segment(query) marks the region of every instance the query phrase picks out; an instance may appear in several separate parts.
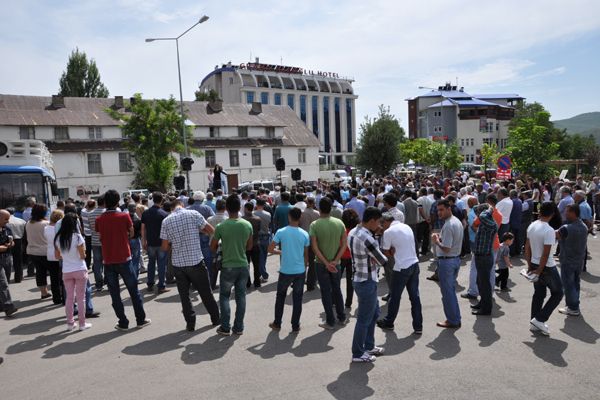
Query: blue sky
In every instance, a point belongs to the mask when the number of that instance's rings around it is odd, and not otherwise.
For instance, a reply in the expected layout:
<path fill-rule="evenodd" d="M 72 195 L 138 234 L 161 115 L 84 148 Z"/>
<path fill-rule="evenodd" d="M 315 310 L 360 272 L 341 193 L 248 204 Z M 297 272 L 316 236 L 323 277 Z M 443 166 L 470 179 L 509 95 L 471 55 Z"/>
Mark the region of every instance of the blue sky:
<path fill-rule="evenodd" d="M 0 15 L 0 93 L 48 96 L 57 92 L 59 79 L 71 50 L 77 46 L 96 60 L 103 80 L 112 94 L 128 97 L 138 91 L 149 97 L 163 97 L 178 93 L 175 48 L 173 42 L 144 43 L 145 37 L 176 36 L 206 13 L 211 19 L 187 34 L 180 42 L 184 99 L 192 99 L 199 82 L 218 64 L 226 62 L 241 63 L 259 55 L 262 62 L 277 63 L 334 72 L 355 78 L 358 123 L 366 115 L 375 116 L 379 104 L 388 105 L 406 128 L 407 110 L 405 99 L 419 93 L 418 86 L 440 86 L 446 81 L 458 82 L 469 93 L 518 93 L 529 100 L 542 102 L 557 120 L 588 111 L 600 111 L 600 2 L 592 0 L 553 1 L 549 0 L 486 2 L 429 0 L 418 2 L 375 0 L 368 1 L 288 0 L 251 2 L 238 0 L 223 1 L 159 0 L 45 1 L 22 0 L 5 4 Z"/>

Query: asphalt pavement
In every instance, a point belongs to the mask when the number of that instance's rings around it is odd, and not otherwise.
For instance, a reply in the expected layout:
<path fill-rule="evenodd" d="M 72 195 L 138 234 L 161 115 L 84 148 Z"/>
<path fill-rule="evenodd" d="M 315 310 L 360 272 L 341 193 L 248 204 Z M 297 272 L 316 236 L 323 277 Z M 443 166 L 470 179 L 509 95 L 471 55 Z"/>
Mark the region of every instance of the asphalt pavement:
<path fill-rule="evenodd" d="M 532 285 L 518 274 L 522 261 L 516 260 L 510 274 L 511 292 L 496 294 L 492 317 L 475 317 L 470 314 L 469 301 L 459 298 L 463 320 L 461 330 L 446 330 L 436 327 L 435 322 L 444 320 L 438 284 L 424 279 L 430 274 L 430 261 L 424 258 L 421 264 L 420 292 L 423 305 L 424 331 L 422 336 L 412 335 L 409 300 L 405 292 L 394 332 L 375 331 L 377 344 L 384 346 L 387 353 L 372 364 L 352 364 L 350 351 L 355 319 L 333 331 L 319 329 L 323 311 L 318 290 L 305 293 L 300 334 L 290 334 L 291 300 L 288 295 L 282 330 L 276 333 L 267 326 L 273 319 L 278 259 L 269 256 L 270 281 L 261 288 L 248 293 L 244 335 L 219 337 L 197 295 L 194 302 L 198 313 L 197 330 L 191 333 L 186 331 L 176 287 L 161 296 L 143 291 L 145 309 L 152 322 L 147 328 L 122 333 L 113 329 L 116 322 L 107 291 L 94 295 L 95 308 L 102 313 L 101 318 L 90 320 L 94 327 L 84 332 L 67 333 L 63 307 L 41 300 L 33 278 L 9 287 L 20 311 L 11 319 L 0 319 L 0 355 L 5 359 L 0 368 L 1 400 L 48 399 L 325 399 L 404 398 L 427 399 L 600 399 L 600 296 L 600 239 L 589 237 L 589 247 L 592 257 L 582 278 L 581 300 L 582 317 L 568 317 L 555 312 L 548 322 L 551 332 L 550 338 L 533 334 L 528 330 Z M 464 260 L 458 280 L 460 292 L 468 285 L 468 260 Z M 134 319 L 127 293 L 123 291 L 128 317 Z M 385 294 L 386 284 L 382 280 L 379 294 Z M 355 314 L 356 298 L 350 315 Z M 386 303 L 380 302 L 384 314 Z"/>

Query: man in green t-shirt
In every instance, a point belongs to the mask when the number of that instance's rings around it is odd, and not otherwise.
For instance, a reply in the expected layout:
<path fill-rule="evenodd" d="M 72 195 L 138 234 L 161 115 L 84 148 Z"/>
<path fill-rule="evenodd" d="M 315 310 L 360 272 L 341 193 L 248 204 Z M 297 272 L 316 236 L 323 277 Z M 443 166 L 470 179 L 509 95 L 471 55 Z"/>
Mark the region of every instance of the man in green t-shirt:
<path fill-rule="evenodd" d="M 335 318 L 333 310 L 334 304 L 339 323 L 346 325 L 347 321 L 345 313 L 343 297 L 340 286 L 341 277 L 340 260 L 346 248 L 346 235 L 344 223 L 339 219 L 330 217 L 332 202 L 328 197 L 324 197 L 319 201 L 320 218 L 311 223 L 309 230 L 312 248 L 315 254 L 315 267 L 320 288 L 322 301 L 326 316 L 326 321 L 318 326 L 327 329 L 335 329 Z"/>
<path fill-rule="evenodd" d="M 229 336 L 232 330 L 235 335 L 242 335 L 244 328 L 243 322 L 246 305 L 246 285 L 249 275 L 249 267 L 245 252 L 252 249 L 253 245 L 252 235 L 253 231 L 252 225 L 247 221 L 239 217 L 241 202 L 237 195 L 233 194 L 226 198 L 226 207 L 229 217 L 217 226 L 210 245 L 212 251 L 215 255 L 220 241 L 223 257 L 220 278 L 220 296 L 219 300 L 221 313 L 221 326 L 216 330 L 219 335 Z M 230 326 L 230 296 L 232 287 L 235 287 L 236 312 L 233 327 Z"/>

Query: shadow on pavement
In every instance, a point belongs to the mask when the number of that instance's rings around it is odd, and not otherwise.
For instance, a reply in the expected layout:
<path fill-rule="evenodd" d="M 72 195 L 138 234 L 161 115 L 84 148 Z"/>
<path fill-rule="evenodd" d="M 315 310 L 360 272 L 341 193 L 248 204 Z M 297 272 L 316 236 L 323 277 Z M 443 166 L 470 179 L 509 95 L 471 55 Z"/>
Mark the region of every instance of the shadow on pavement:
<path fill-rule="evenodd" d="M 84 353 L 95 347 L 103 344 L 115 338 L 123 335 L 123 333 L 116 331 L 111 331 L 92 336 L 88 336 L 76 342 L 64 342 L 45 350 L 42 358 L 55 358 L 66 355 L 70 355 Z M 75 332 L 68 335 L 76 335 L 80 334 L 79 332 Z M 85 331 L 89 334 L 91 331 Z"/>
<path fill-rule="evenodd" d="M 445 329 L 440 332 L 437 338 L 425 346 L 430 348 L 435 351 L 430 356 L 431 359 L 437 361 L 452 358 L 456 356 L 461 350 L 459 341 L 455 334 L 454 330 Z"/>
<path fill-rule="evenodd" d="M 398 337 L 395 331 L 385 331 L 386 341 L 383 346 L 385 349 L 385 356 L 397 355 L 405 352 L 414 347 L 416 341 L 421 337 L 418 335 L 410 334 L 403 338 L 398 338 Z"/>
<path fill-rule="evenodd" d="M 597 340 L 600 339 L 600 334 L 590 325 L 586 322 L 583 316 L 577 317 L 566 317 L 564 328 L 560 330 L 575 339 L 579 340 L 586 343 L 592 344 L 596 344 Z"/>
<path fill-rule="evenodd" d="M 501 338 L 499 334 L 495 331 L 495 326 L 491 317 L 489 316 L 478 316 L 475 321 L 473 328 L 473 332 L 477 335 L 477 339 L 480 347 L 488 347 L 490 346 Z"/>
<path fill-rule="evenodd" d="M 42 349 L 50 346 L 56 341 L 64 338 L 69 334 L 66 329 L 62 332 L 48 335 L 41 335 L 33 339 L 16 343 L 10 346 L 6 350 L 6 354 L 15 354 Z"/>
<path fill-rule="evenodd" d="M 181 343 L 192 338 L 197 335 L 212 329 L 212 324 L 198 329 L 193 332 L 189 332 L 184 330 L 175 332 L 139 343 L 137 344 L 125 347 L 122 351 L 123 354 L 146 356 L 157 355 L 185 347 Z"/>
<path fill-rule="evenodd" d="M 222 358 L 233 345 L 238 337 L 234 335 L 230 336 L 220 336 L 215 334 L 214 336 L 209 337 L 206 341 L 201 344 L 191 344 L 187 345 L 181 355 L 181 360 L 186 364 L 190 365 L 197 364 L 202 362 L 216 360 Z"/>
<path fill-rule="evenodd" d="M 292 333 L 288 334 L 282 339 L 279 336 L 279 332 L 272 330 L 267 336 L 264 343 L 261 343 L 247 348 L 248 351 L 255 355 L 257 355 L 264 359 L 271 359 L 278 355 L 289 353 L 292 349 L 295 340 L 297 335 Z"/>
<path fill-rule="evenodd" d="M 312 336 L 306 338 L 301 341 L 299 345 L 291 350 L 292 354 L 297 357 L 304 357 L 312 354 L 328 352 L 334 348 L 329 345 L 329 340 L 330 341 L 335 330 L 324 330 Z"/>
<path fill-rule="evenodd" d="M 343 372 L 337 379 L 337 380 L 327 385 L 327 390 L 335 399 L 342 400 L 361 400 L 373 396 L 375 392 L 372 388 L 368 386 L 369 381 L 368 372 L 372 370 L 374 366 L 373 363 L 351 363 L 348 370 Z"/>
<path fill-rule="evenodd" d="M 581 280 L 582 280 L 589 283 L 595 284 L 600 283 L 600 276 L 593 275 L 588 272 L 582 272 L 580 276 Z"/>
<path fill-rule="evenodd" d="M 23 323 L 10 330 L 10 335 L 28 335 L 41 333 L 46 332 L 58 326 L 66 323 L 64 317 L 60 317 L 58 318 L 48 319 L 34 322 L 30 323 Z M 17 317 L 20 314 L 16 314 Z"/>
<path fill-rule="evenodd" d="M 568 364 L 562 355 L 568 346 L 568 343 L 563 341 L 539 335 L 535 335 L 533 342 L 522 342 L 534 351 L 534 355 L 548 363 L 558 367 L 567 367 Z"/>

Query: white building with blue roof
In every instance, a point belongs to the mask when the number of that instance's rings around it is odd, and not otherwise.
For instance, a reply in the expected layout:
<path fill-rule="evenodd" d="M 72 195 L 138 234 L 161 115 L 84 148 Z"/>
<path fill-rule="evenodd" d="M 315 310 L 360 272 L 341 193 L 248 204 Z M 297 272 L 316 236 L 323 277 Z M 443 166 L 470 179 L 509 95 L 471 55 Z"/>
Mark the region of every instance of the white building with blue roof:
<path fill-rule="evenodd" d="M 525 99 L 517 94 L 478 94 L 472 95 L 465 92 L 463 87 L 452 86 L 449 82 L 436 90 L 432 90 L 422 95 L 407 99 L 409 115 L 409 135 L 410 139 L 419 138 L 426 138 L 447 143 L 456 143 L 464 157 L 464 162 L 481 163 L 480 150 L 484 143 L 496 143 L 499 149 L 506 148 L 508 140 L 508 126 L 514 115 L 514 106 Z"/>

